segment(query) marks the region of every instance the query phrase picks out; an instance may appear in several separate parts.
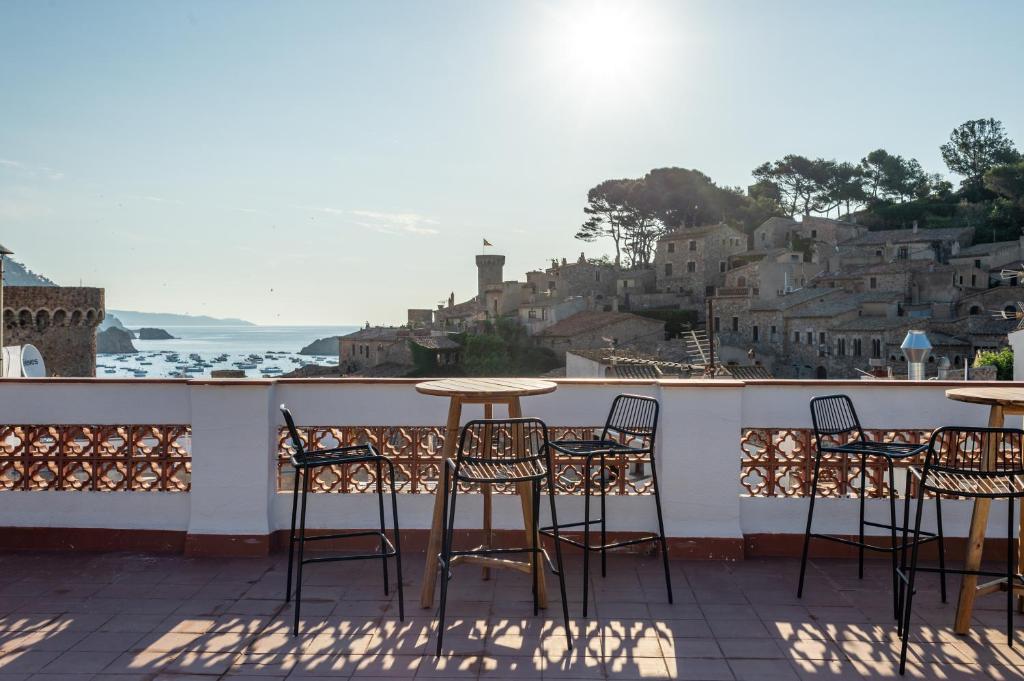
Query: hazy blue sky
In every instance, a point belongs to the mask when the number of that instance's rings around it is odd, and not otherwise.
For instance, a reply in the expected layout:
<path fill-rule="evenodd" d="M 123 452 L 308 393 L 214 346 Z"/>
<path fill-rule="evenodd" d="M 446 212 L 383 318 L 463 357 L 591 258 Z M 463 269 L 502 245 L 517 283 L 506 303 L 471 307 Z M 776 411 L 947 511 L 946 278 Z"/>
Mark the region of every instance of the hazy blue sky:
<path fill-rule="evenodd" d="M 475 294 L 474 256 L 486 236 L 506 258 L 507 280 L 558 256 L 601 255 L 608 246 L 574 241 L 587 189 L 605 178 L 639 176 L 655 166 L 700 168 L 721 184 L 747 185 L 752 167 L 790 152 L 855 161 L 875 147 L 918 158 L 929 172 L 944 171 L 938 149 L 954 126 L 969 118 L 996 116 L 1024 147 L 1024 2 L 776 2 L 434 2 L 0 1 L 0 240 L 30 267 L 64 283 L 105 287 L 108 307 L 244 317 L 262 323 L 404 322 L 405 308 L 432 306 L 453 290 L 460 301 Z"/>

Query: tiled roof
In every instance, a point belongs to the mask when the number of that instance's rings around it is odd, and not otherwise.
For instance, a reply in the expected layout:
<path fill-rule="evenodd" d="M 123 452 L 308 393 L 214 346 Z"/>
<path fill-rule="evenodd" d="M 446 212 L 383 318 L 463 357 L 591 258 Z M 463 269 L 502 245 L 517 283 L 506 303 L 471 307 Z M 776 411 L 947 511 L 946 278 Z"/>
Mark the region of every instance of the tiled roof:
<path fill-rule="evenodd" d="M 869 291 L 860 293 L 843 293 L 843 295 L 829 297 L 818 303 L 809 303 L 789 313 L 786 317 L 797 318 L 834 316 L 859 309 L 862 304 L 868 302 L 900 302 L 904 296 L 896 292 L 888 291 Z"/>
<path fill-rule="evenodd" d="M 400 331 L 405 333 L 402 335 L 409 335 L 409 330 L 403 327 L 381 327 L 380 326 L 363 328 L 340 337 L 345 340 L 382 340 L 393 341 L 398 340 Z"/>
<path fill-rule="evenodd" d="M 1008 248 L 1012 248 L 1018 245 L 1018 241 L 1014 240 L 1012 241 L 1007 241 L 984 243 L 976 244 L 966 248 L 962 248 L 958 254 L 950 257 L 956 258 L 983 255 L 1002 249 Z"/>
<path fill-rule="evenodd" d="M 461 347 L 458 343 L 445 336 L 430 336 L 426 337 L 413 338 L 413 342 L 417 345 L 426 349 L 441 350 L 450 350 L 457 349 Z"/>
<path fill-rule="evenodd" d="M 780 217 L 770 217 L 760 224 L 756 229 L 758 230 L 769 229 L 773 230 L 782 229 L 795 229 L 799 227 L 799 223 L 790 218 Z"/>
<path fill-rule="evenodd" d="M 730 225 L 719 223 L 721 224 L 708 225 L 699 227 L 685 228 L 678 228 L 669 232 L 660 238 L 659 241 L 679 240 L 703 237 L 710 235 L 722 230 L 728 230 L 744 236 L 746 236 L 743 232 Z"/>
<path fill-rule="evenodd" d="M 627 322 L 650 325 L 663 324 L 654 319 L 646 318 L 630 313 L 595 311 L 581 311 L 542 330 L 538 335 L 545 336 L 556 336 L 560 337 L 573 336 L 583 333 L 592 332 L 616 324 Z"/>
<path fill-rule="evenodd" d="M 737 380 L 769 379 L 773 378 L 772 374 L 763 366 L 743 366 L 727 365 L 722 368 L 730 375 Z"/>
<path fill-rule="evenodd" d="M 751 310 L 786 310 L 798 305 L 819 299 L 823 302 L 826 298 L 846 293 L 841 289 L 817 288 L 802 288 L 786 295 L 771 299 L 753 301 L 750 307 Z"/>
<path fill-rule="evenodd" d="M 839 246 L 881 245 L 887 243 L 905 243 L 960 240 L 973 234 L 973 228 L 939 228 L 937 229 L 920 229 L 882 230 L 870 231 L 860 236 L 842 242 Z"/>

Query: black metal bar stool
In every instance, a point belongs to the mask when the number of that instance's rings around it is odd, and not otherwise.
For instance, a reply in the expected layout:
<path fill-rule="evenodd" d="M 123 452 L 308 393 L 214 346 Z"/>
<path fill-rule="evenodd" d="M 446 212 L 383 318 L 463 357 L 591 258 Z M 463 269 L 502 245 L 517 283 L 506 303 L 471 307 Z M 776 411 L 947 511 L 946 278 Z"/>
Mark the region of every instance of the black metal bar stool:
<path fill-rule="evenodd" d="M 918 455 L 928 449 L 928 444 L 916 444 L 872 441 L 867 438 L 850 398 L 842 394 L 816 397 L 809 401 L 815 436 L 816 448 L 811 491 L 803 547 L 797 597 L 802 597 L 811 537 L 858 547 L 858 576 L 863 579 L 865 550 L 888 553 L 892 556 L 893 602 L 894 618 L 899 619 L 900 603 L 898 595 L 898 553 L 902 548 L 897 541 L 897 532 L 906 530 L 905 524 L 899 527 L 896 518 L 896 491 L 894 461 Z M 860 457 L 859 532 L 857 541 L 833 535 L 812 532 L 813 517 L 819 482 L 822 457 L 827 454 Z M 888 524 L 865 520 L 866 469 L 869 457 L 884 458 L 888 469 L 890 517 Z M 940 498 L 935 497 L 937 532 L 921 532 L 921 542 L 938 541 L 941 581 L 942 602 L 946 601 L 945 563 Z M 891 542 L 888 547 L 865 542 L 865 527 L 889 529 Z M 841 438 L 848 439 L 845 443 L 830 444 Z"/>
<path fill-rule="evenodd" d="M 541 533 L 583 549 L 584 564 L 583 599 L 583 617 L 588 617 L 589 557 L 592 551 L 600 551 L 602 578 L 607 575 L 607 550 L 616 548 L 650 542 L 659 543 L 662 556 L 669 604 L 673 602 L 673 597 L 654 449 L 659 413 L 659 402 L 652 397 L 624 394 L 615 397 L 599 438 L 587 440 L 559 440 L 551 443 L 551 449 L 569 456 L 583 457 L 584 497 L 584 521 L 568 523 L 542 528 Z M 659 533 L 616 542 L 607 541 L 606 512 L 606 493 L 609 481 L 607 458 L 621 458 L 627 455 L 639 459 L 638 463 L 650 465 Z M 592 472 L 595 457 L 599 459 L 598 484 L 600 499 L 600 518 L 591 518 L 591 500 L 594 481 Z M 584 538 L 582 542 L 563 535 L 559 537 L 558 530 L 582 526 Z M 615 435 L 641 439 L 641 446 L 633 447 L 614 439 Z M 591 544 L 591 525 L 600 524 L 600 544 Z"/>
<path fill-rule="evenodd" d="M 944 427 L 935 431 L 930 440 L 924 466 L 910 466 L 904 512 L 903 548 L 899 572 L 901 600 L 905 598 L 898 629 L 902 637 L 899 672 L 904 675 L 916 573 L 921 572 L 947 571 L 943 565 L 939 568 L 918 567 L 918 546 L 924 533 L 920 530 L 925 494 L 930 492 L 937 498 L 943 494 L 982 500 L 1005 499 L 1007 503 L 1007 559 L 1005 572 L 949 569 L 954 574 L 999 577 L 1006 579 L 1005 585 L 997 583 L 986 587 L 995 590 L 1005 587 L 1008 646 L 1013 646 L 1013 610 L 1015 589 L 1024 583 L 1024 578 L 1017 570 L 1017 554 L 1013 549 L 1017 523 L 1015 517 L 1015 499 L 1024 497 L 1024 431 L 1017 429 L 969 427 Z M 919 482 L 912 540 L 907 541 L 911 476 Z M 908 572 L 905 546 L 912 546 L 910 563 Z"/>
<path fill-rule="evenodd" d="M 463 557 L 487 564 L 523 567 L 494 557 L 511 554 L 530 553 L 534 616 L 538 613 L 538 573 L 545 551 L 538 541 L 538 518 L 540 507 L 541 482 L 546 480 L 552 518 L 557 528 L 557 519 L 554 495 L 555 487 L 547 427 L 541 420 L 533 418 L 513 418 L 505 420 L 486 419 L 470 421 L 462 430 L 456 457 L 446 461 L 440 493 L 444 493 L 442 524 L 443 534 L 442 551 L 438 558 L 441 582 L 436 654 L 440 657 L 445 627 L 446 599 L 453 561 Z M 528 530 L 530 546 L 505 548 L 483 547 L 470 550 L 453 550 L 454 519 L 460 483 L 484 485 L 493 484 L 526 484 L 532 487 L 532 512 Z M 569 648 L 572 649 L 572 635 L 570 630 L 561 549 L 556 528 L 555 535 L 555 549 L 563 614 Z"/>
<path fill-rule="evenodd" d="M 282 404 L 280 408 L 292 441 L 291 463 L 295 470 L 291 516 L 286 594 L 286 603 L 291 600 L 294 548 L 298 541 L 298 564 L 295 585 L 295 605 L 293 634 L 298 635 L 300 613 L 303 566 L 308 563 L 314 563 L 374 559 L 381 559 L 385 594 L 389 593 L 388 559 L 394 557 L 396 561 L 399 610 L 400 620 L 404 620 L 404 609 L 400 539 L 394 469 L 393 462 L 380 454 L 370 443 L 326 449 L 309 450 L 305 447 L 289 410 Z M 376 467 L 376 493 L 378 499 L 380 530 L 367 530 L 306 537 L 306 514 L 310 480 L 319 468 L 353 463 L 370 463 Z M 305 542 L 359 537 L 378 536 L 380 540 L 380 553 L 304 558 Z M 394 527 L 394 544 L 386 535 L 382 467 L 387 467 Z M 299 481 L 302 477 L 301 508 L 298 537 L 296 535 L 296 518 L 299 495 Z"/>

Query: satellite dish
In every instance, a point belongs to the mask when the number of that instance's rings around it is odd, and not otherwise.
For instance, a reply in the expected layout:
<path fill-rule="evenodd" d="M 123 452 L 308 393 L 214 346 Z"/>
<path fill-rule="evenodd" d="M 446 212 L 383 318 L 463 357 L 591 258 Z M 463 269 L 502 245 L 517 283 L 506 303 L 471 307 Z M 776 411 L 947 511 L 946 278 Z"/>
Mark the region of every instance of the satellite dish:
<path fill-rule="evenodd" d="M 27 344 L 21 347 L 21 364 L 24 377 L 45 378 L 47 374 L 43 357 L 39 351 L 34 345 Z"/>
<path fill-rule="evenodd" d="M 45 364 L 41 354 L 36 347 L 30 344 L 20 346 L 9 346 L 3 348 L 3 374 L 5 378 L 32 377 L 47 377 Z"/>

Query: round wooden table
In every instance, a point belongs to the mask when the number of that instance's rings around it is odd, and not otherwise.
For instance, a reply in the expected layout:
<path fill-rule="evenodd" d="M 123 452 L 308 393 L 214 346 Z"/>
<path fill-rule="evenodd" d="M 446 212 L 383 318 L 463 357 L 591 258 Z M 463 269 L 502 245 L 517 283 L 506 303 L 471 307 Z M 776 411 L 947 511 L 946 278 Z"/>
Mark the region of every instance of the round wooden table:
<path fill-rule="evenodd" d="M 494 404 L 505 404 L 510 418 L 522 417 L 520 397 L 552 393 L 558 386 L 551 381 L 517 378 L 452 378 L 424 382 L 416 385 L 416 390 L 423 394 L 450 398 L 443 450 L 444 461 L 455 457 L 461 420 L 462 404 L 483 404 L 485 418 L 492 418 Z M 432 607 L 438 570 L 437 558 L 441 539 L 443 498 L 440 480 L 435 492 L 433 515 L 427 550 L 421 596 L 421 607 L 428 608 Z M 516 486 L 520 497 L 528 546 L 530 541 L 528 528 L 532 527 L 532 486 L 528 483 Z M 466 557 L 485 565 L 485 578 L 489 567 L 506 567 L 532 573 L 532 563 L 481 557 Z M 488 546 L 492 542 L 491 521 L 491 489 L 489 485 L 483 485 L 484 509 L 484 534 Z M 542 568 L 536 571 L 539 607 L 547 607 L 546 585 Z"/>
<path fill-rule="evenodd" d="M 970 387 L 946 390 L 946 397 L 953 400 L 990 407 L 988 427 L 1003 428 L 1006 415 L 1024 415 L 1024 389 L 991 387 Z M 964 575 L 961 584 L 954 628 L 957 634 L 969 634 L 974 601 L 977 595 L 1006 589 L 1005 579 L 988 582 L 979 586 L 975 575 Z M 991 499 L 977 498 L 974 503 L 965 558 L 965 570 L 980 570 Z M 1024 569 L 1024 542 L 1019 542 L 1018 569 Z M 995 466 L 996 450 L 986 452 L 986 467 Z M 1024 527 L 1024 504 L 1022 504 L 1020 517 L 1021 527 Z"/>

